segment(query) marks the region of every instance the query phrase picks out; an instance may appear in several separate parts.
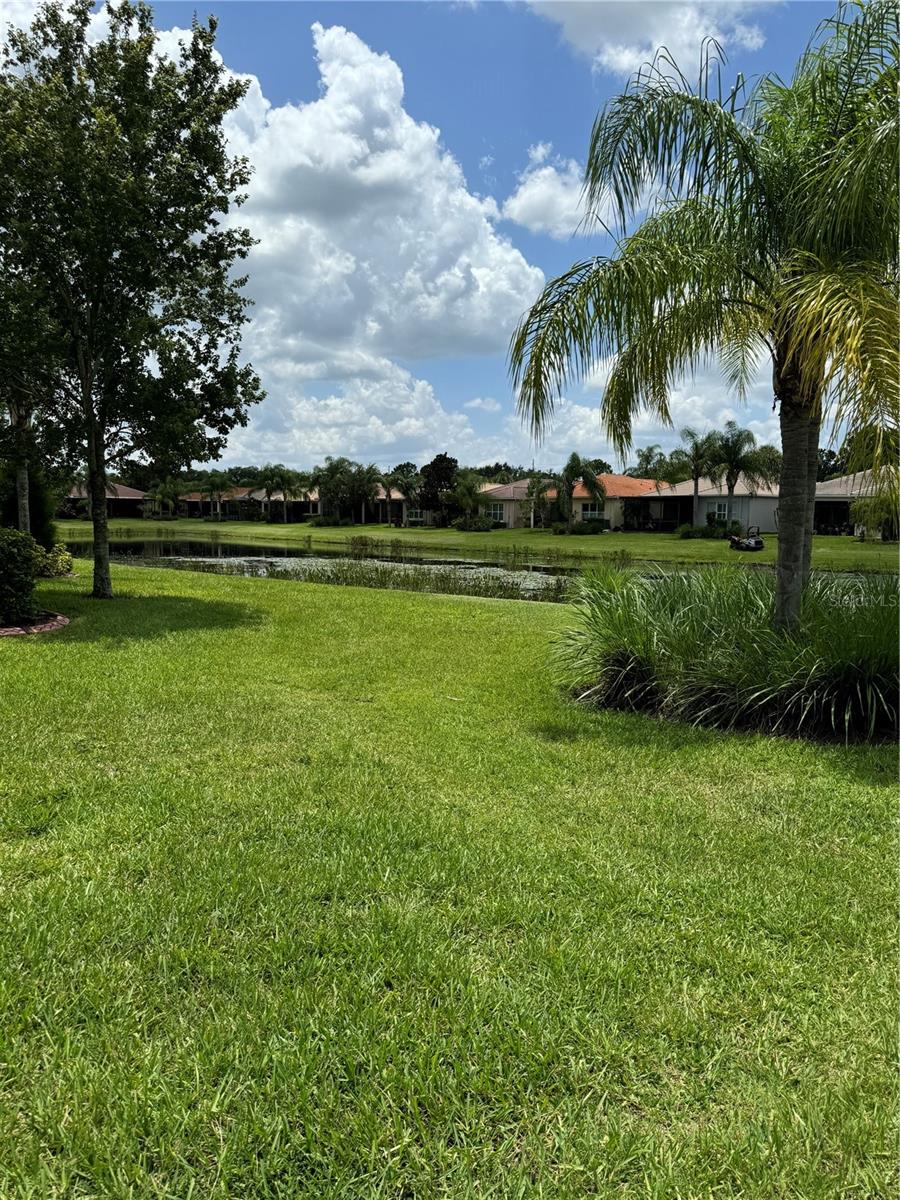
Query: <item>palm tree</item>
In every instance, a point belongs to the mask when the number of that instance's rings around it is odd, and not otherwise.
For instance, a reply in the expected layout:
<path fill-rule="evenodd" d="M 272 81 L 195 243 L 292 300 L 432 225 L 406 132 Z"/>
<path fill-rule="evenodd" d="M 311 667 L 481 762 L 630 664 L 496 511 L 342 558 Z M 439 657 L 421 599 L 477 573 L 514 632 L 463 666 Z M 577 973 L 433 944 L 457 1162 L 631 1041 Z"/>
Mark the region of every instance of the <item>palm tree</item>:
<path fill-rule="evenodd" d="M 349 477 L 350 499 L 351 514 L 359 507 L 360 514 L 360 523 L 365 523 L 366 507 L 374 507 L 378 487 L 383 484 L 383 476 L 379 468 L 373 463 L 366 465 L 354 463 Z"/>
<path fill-rule="evenodd" d="M 219 471 L 214 471 L 209 473 L 205 482 L 204 490 L 210 499 L 211 516 L 213 512 L 213 504 L 215 504 L 215 510 L 218 521 L 222 520 L 222 502 L 224 494 L 231 489 L 231 480 L 225 472 Z"/>
<path fill-rule="evenodd" d="M 726 423 L 724 432 L 716 437 L 712 462 L 707 473 L 711 481 L 717 486 L 724 480 L 728 498 L 728 520 L 732 519 L 736 486 L 742 475 L 751 494 L 764 485 L 774 485 L 779 479 L 781 467 L 780 456 L 776 448 L 769 446 L 757 447 L 755 437 L 750 430 L 741 428 L 735 421 L 731 420 Z"/>
<path fill-rule="evenodd" d="M 405 499 L 407 507 L 403 510 L 404 518 L 409 507 L 418 507 L 418 498 L 422 483 L 422 478 L 414 463 L 407 462 L 397 465 L 387 476 L 384 484 L 390 503 L 390 491 L 398 491 Z"/>
<path fill-rule="evenodd" d="M 699 483 L 701 478 L 710 477 L 721 457 L 718 452 L 718 443 L 719 435 L 714 431 L 701 435 L 692 428 L 686 425 L 680 432 L 680 437 L 684 445 L 672 451 L 669 457 L 672 464 L 679 470 L 684 470 L 693 483 L 692 525 L 699 526 Z"/>
<path fill-rule="evenodd" d="M 266 516 L 267 520 L 271 520 L 271 504 L 274 493 L 282 489 L 286 468 L 281 464 L 267 463 L 260 469 L 257 480 L 257 488 L 263 492 L 265 498 Z"/>
<path fill-rule="evenodd" d="M 168 511 L 168 515 L 172 517 L 181 492 L 181 488 L 177 480 L 169 477 L 155 484 L 148 494 L 149 499 L 158 506 L 161 516 L 164 509 Z"/>
<path fill-rule="evenodd" d="M 900 377 L 896 355 L 900 120 L 896 103 L 898 9 L 886 0 L 839 8 L 804 53 L 789 84 L 764 76 L 749 93 L 742 77 L 723 95 L 715 48 L 706 51 L 699 88 L 694 91 L 665 54 L 639 72 L 624 93 L 608 102 L 592 130 L 585 180 L 588 209 L 598 224 L 606 212 L 621 238 L 614 255 L 585 261 L 548 284 L 513 336 L 510 356 L 519 409 L 540 436 L 571 378 L 582 378 L 607 357 L 614 362 L 601 403 L 602 420 L 620 454 L 630 445 L 632 417 L 643 408 L 670 424 L 669 389 L 696 361 L 715 356 L 734 391 L 744 396 L 764 354 L 771 358 L 782 445 L 775 623 L 781 628 L 796 622 L 809 572 L 818 442 L 824 416 L 853 433 L 870 426 L 878 431 L 879 467 L 883 461 L 881 433 L 897 427 Z M 630 234 L 626 226 L 647 207 L 649 216 Z"/>
<path fill-rule="evenodd" d="M 606 494 L 604 485 L 598 477 L 596 460 L 582 459 L 578 454 L 573 452 L 560 472 L 552 476 L 552 483 L 556 486 L 558 505 L 570 531 L 574 523 L 574 492 L 580 482 L 589 496 L 593 500 L 600 502 L 605 501 Z"/>
<path fill-rule="evenodd" d="M 481 487 L 485 482 L 484 478 L 479 472 L 468 470 L 460 470 L 457 474 L 453 489 L 449 495 L 450 502 L 459 508 L 467 516 L 477 516 L 481 503 L 486 499 Z"/>
<path fill-rule="evenodd" d="M 638 449 L 636 453 L 636 460 L 635 465 L 626 469 L 625 474 L 632 477 L 643 479 L 653 479 L 658 482 L 663 480 L 666 474 L 667 460 L 658 443 L 647 447 Z"/>

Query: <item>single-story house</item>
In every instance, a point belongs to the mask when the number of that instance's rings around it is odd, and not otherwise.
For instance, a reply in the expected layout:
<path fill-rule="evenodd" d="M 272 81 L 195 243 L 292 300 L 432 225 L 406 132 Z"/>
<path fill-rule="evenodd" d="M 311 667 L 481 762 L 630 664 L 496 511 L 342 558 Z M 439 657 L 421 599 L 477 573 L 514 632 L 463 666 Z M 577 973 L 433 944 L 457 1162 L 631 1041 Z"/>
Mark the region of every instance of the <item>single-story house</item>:
<path fill-rule="evenodd" d="M 871 495 L 874 490 L 874 478 L 871 469 L 819 482 L 816 487 L 814 527 L 817 534 L 860 534 L 864 528 L 851 519 L 851 507 L 854 501 Z M 888 528 L 870 532 L 878 536 L 896 536 L 896 518 L 892 530 L 888 521 Z"/>
<path fill-rule="evenodd" d="M 480 507 L 481 514 L 498 523 L 502 523 L 508 528 L 520 528 L 529 523 L 533 526 L 534 522 L 532 517 L 526 518 L 523 508 L 530 483 L 530 479 L 521 479 L 507 484 L 485 483 L 480 489 L 484 497 Z"/>
<path fill-rule="evenodd" d="M 656 481 L 603 472 L 597 477 L 604 487 L 605 499 L 600 501 L 593 498 L 582 483 L 578 483 L 573 491 L 574 520 L 604 520 L 608 528 L 640 527 L 637 516 L 629 523 L 626 504 L 656 491 L 659 486 Z M 531 480 L 523 479 L 507 484 L 485 484 L 481 489 L 485 498 L 481 506 L 481 512 L 495 521 L 502 522 L 510 529 L 535 524 L 534 514 L 525 512 L 525 504 Z M 558 496 L 555 487 L 550 486 L 544 494 L 552 502 Z"/>
<path fill-rule="evenodd" d="M 725 522 L 738 521 L 743 527 L 758 526 L 762 532 L 775 532 L 777 528 L 778 500 L 778 486 L 761 485 L 755 488 L 741 475 L 735 487 L 733 497 L 729 497 L 725 482 L 715 483 L 704 477 L 699 482 L 699 523 L 705 526 L 711 515 L 715 521 Z M 654 528 L 661 531 L 672 531 L 680 525 L 692 523 L 694 485 L 691 479 L 669 486 L 661 485 L 658 494 L 649 500 L 648 514 Z"/>
<path fill-rule="evenodd" d="M 222 519 L 237 519 L 248 516 L 248 508 L 252 502 L 249 498 L 253 489 L 248 487 L 233 487 L 223 492 L 220 498 L 212 499 L 207 491 L 194 491 L 182 494 L 179 498 L 178 515 L 192 517 L 216 516 Z"/>
<path fill-rule="evenodd" d="M 854 500 L 865 493 L 871 482 L 871 472 L 860 472 L 817 483 L 814 521 L 816 533 L 847 533 L 851 531 L 850 507 Z"/>
<path fill-rule="evenodd" d="M 107 515 L 111 518 L 135 518 L 144 516 L 146 505 L 146 492 L 116 483 L 108 483 L 106 490 L 107 506 Z M 89 515 L 90 506 L 86 487 L 78 485 L 72 487 L 59 509 L 59 517 L 72 517 Z"/>

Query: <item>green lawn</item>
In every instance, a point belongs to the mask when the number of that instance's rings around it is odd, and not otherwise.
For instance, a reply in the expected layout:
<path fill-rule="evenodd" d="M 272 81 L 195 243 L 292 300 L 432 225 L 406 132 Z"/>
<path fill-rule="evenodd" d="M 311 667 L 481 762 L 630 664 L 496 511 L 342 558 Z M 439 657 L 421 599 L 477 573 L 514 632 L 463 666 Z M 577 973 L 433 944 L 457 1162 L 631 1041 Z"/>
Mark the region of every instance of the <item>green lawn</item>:
<path fill-rule="evenodd" d="M 575 708 L 556 694 L 547 672 L 547 644 L 568 619 L 566 607 L 334 588 L 136 568 L 115 568 L 116 602 L 90 602 L 81 578 L 43 585 L 43 602 L 74 617 L 63 633 L 0 641 L 0 837 L 5 916 L 0 951 L 0 1194 L 3 1198 L 408 1200 L 771 1197 L 888 1197 L 895 1147 L 891 1126 L 895 759 L 891 749 L 825 747 L 703 732 Z"/>
<path fill-rule="evenodd" d="M 606 534 L 594 536 L 557 536 L 544 531 L 520 530 L 498 530 L 488 533 L 464 533 L 443 529 L 398 529 L 376 525 L 339 528 L 316 528 L 306 524 L 272 525 L 256 522 L 216 522 L 188 519 L 173 521 L 113 520 L 109 527 L 113 537 L 210 538 L 260 544 L 289 544 L 297 540 L 334 548 L 345 544 L 350 537 L 363 535 L 386 540 L 395 540 L 437 555 L 446 551 L 504 555 L 519 549 L 557 558 L 596 559 L 626 551 L 636 559 L 684 562 L 722 562 L 775 563 L 777 536 L 765 534 L 765 550 L 741 556 L 731 551 L 725 541 L 682 540 L 671 534 Z M 898 569 L 898 545 L 870 541 L 863 544 L 849 537 L 822 537 L 814 539 L 813 566 L 823 569 L 892 571 Z M 65 539 L 91 539 L 91 525 L 85 521 L 59 521 L 58 526 Z"/>

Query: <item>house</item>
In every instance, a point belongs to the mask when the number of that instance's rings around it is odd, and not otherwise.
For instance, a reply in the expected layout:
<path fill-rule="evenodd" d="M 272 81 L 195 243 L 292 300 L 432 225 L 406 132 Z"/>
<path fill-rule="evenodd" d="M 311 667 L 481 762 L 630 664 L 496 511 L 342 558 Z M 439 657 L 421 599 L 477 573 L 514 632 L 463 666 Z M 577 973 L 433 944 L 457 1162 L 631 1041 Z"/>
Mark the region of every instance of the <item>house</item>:
<path fill-rule="evenodd" d="M 252 501 L 248 498 L 253 489 L 248 487 L 232 487 L 223 492 L 220 497 L 213 499 L 208 491 L 193 491 L 179 496 L 178 515 L 192 517 L 216 516 L 220 519 L 237 519 L 249 516 L 248 509 Z"/>
<path fill-rule="evenodd" d="M 145 515 L 146 492 L 116 483 L 108 483 L 106 488 L 107 514 L 108 518 L 137 518 Z M 90 516 L 90 506 L 87 490 L 83 485 L 77 485 L 72 487 L 59 509 L 59 517 Z"/>
<path fill-rule="evenodd" d="M 578 482 L 573 493 L 574 520 L 604 520 L 608 528 L 642 527 L 639 510 L 631 510 L 630 519 L 627 505 L 656 492 L 661 485 L 656 481 L 609 473 L 604 473 L 597 476 L 605 491 L 605 499 L 601 501 L 593 499 L 583 484 Z M 481 489 L 485 498 L 481 505 L 481 513 L 508 528 L 535 527 L 534 514 L 526 512 L 525 505 L 531 480 L 526 478 L 507 484 L 484 484 Z M 557 497 L 557 489 L 550 485 L 544 494 L 547 500 L 554 501 Z"/>
<path fill-rule="evenodd" d="M 603 520 L 609 529 L 645 529 L 651 520 L 647 506 L 648 498 L 657 494 L 665 485 L 655 480 L 639 478 L 611 473 L 601 473 L 596 477 L 605 490 L 605 500 L 593 499 L 583 483 L 576 484 L 573 494 L 574 521 Z M 552 487 L 546 494 L 549 499 L 556 499 L 557 492 Z"/>
<path fill-rule="evenodd" d="M 526 516 L 523 510 L 530 483 L 530 479 L 521 479 L 507 484 L 487 483 L 480 488 L 484 498 L 480 505 L 480 513 L 496 523 L 501 523 L 508 528 L 521 528 L 527 524 L 534 524 L 532 517 Z"/>
<path fill-rule="evenodd" d="M 741 475 L 735 487 L 733 497 L 729 498 L 725 482 L 714 483 L 706 477 L 699 480 L 699 523 L 704 526 L 710 519 L 724 523 L 737 520 L 744 529 L 757 525 L 763 533 L 777 531 L 778 509 L 778 486 L 761 485 L 755 488 Z M 672 531 L 680 525 L 693 523 L 693 505 L 694 485 L 691 479 L 674 485 L 661 486 L 657 496 L 650 499 L 648 507 L 649 517 L 655 529 L 662 531 Z"/>
<path fill-rule="evenodd" d="M 817 534 L 863 533 L 863 528 L 851 519 L 851 506 L 855 500 L 866 498 L 874 493 L 874 477 L 871 469 L 823 481 L 817 484 L 814 512 L 814 529 Z M 888 528 L 869 532 L 896 537 L 896 517 L 891 530 L 891 521 L 886 522 Z"/>

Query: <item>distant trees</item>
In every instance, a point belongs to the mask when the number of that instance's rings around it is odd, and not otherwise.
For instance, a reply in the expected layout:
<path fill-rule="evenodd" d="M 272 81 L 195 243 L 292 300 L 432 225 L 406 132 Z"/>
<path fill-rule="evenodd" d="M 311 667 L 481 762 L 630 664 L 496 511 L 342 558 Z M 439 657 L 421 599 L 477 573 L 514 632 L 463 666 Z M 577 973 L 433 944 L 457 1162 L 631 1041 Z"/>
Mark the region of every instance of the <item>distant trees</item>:
<path fill-rule="evenodd" d="M 779 480 L 781 469 L 781 454 L 776 448 L 769 446 L 757 447 L 755 435 L 749 430 L 741 428 L 734 420 L 727 421 L 724 431 L 716 436 L 713 445 L 713 461 L 707 473 L 713 483 L 719 484 L 724 480 L 728 499 L 728 511 L 731 516 L 736 485 L 742 475 L 751 491 L 764 485 L 775 486 Z"/>
<path fill-rule="evenodd" d="M 248 231 L 223 218 L 242 201 L 249 174 L 246 161 L 230 156 L 221 123 L 245 93 L 246 83 L 227 73 L 214 49 L 216 21 L 194 23 L 176 58 L 159 55 L 150 8 L 125 2 L 107 4 L 105 36 L 88 40 L 92 0 L 43 5 L 29 29 L 10 31 L 0 67 L 0 263 L 7 293 L 13 281 L 30 304 L 17 310 L 26 362 L 53 364 L 48 380 L 30 366 L 24 373 L 41 384 L 38 405 L 18 403 L 14 425 L 24 435 L 36 411 L 47 410 L 79 440 L 86 465 L 94 546 L 93 596 L 111 597 L 106 510 L 107 477 L 111 464 L 135 452 L 155 463 L 160 478 L 184 465 L 217 456 L 233 426 L 247 422 L 247 407 L 262 397 L 256 373 L 238 361 L 247 304 L 236 268 L 253 243 Z"/>
<path fill-rule="evenodd" d="M 719 458 L 718 447 L 719 436 L 714 430 L 701 435 L 689 425 L 679 431 L 683 446 L 672 451 L 669 457 L 669 468 L 667 472 L 667 481 L 673 484 L 687 478 L 693 481 L 692 525 L 696 526 L 700 525 L 699 514 L 699 483 L 702 478 L 709 477 L 716 467 Z"/>
<path fill-rule="evenodd" d="M 570 531 L 574 522 L 575 513 L 574 504 L 574 491 L 579 484 L 583 487 L 589 498 L 602 503 L 605 499 L 606 494 L 604 485 L 598 477 L 598 460 L 582 458 L 576 453 L 572 453 L 560 473 L 551 476 L 557 490 L 557 501 L 562 515 Z"/>

